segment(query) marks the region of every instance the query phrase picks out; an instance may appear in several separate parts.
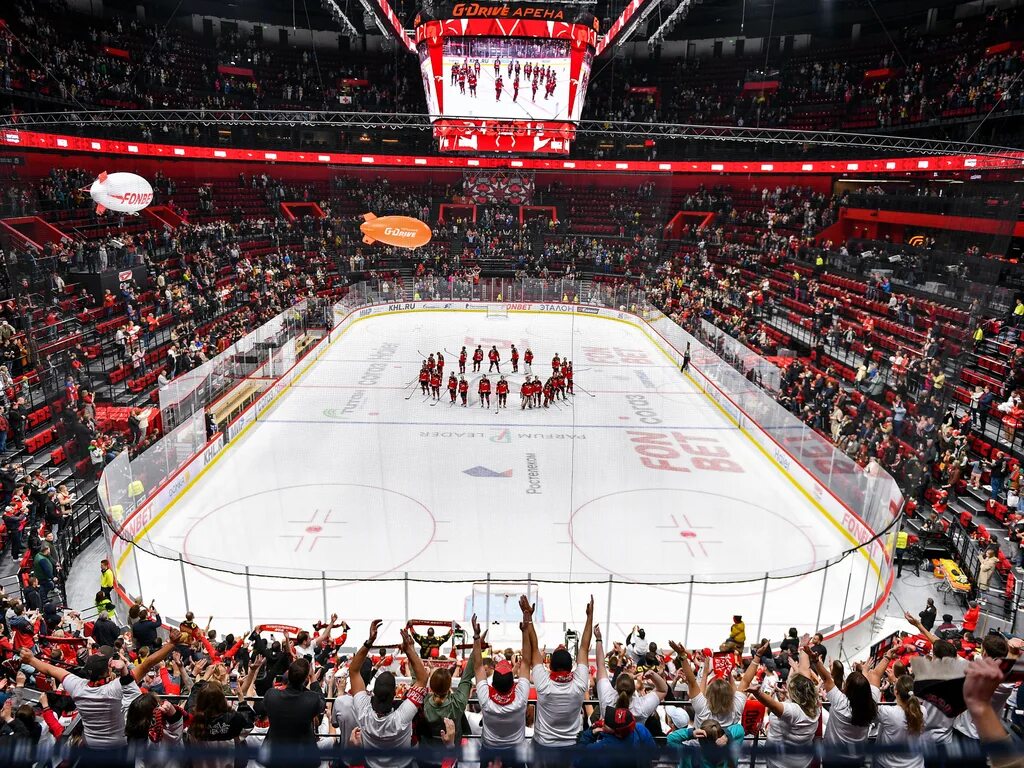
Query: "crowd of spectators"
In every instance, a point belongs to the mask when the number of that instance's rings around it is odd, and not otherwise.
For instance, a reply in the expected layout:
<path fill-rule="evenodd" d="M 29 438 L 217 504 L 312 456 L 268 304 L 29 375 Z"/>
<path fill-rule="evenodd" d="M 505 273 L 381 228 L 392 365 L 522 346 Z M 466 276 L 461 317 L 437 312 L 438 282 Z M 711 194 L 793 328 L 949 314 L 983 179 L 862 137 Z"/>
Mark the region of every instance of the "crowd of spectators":
<path fill-rule="evenodd" d="M 626 638 L 606 644 L 590 599 L 575 646 L 541 647 L 534 624 L 535 605 L 521 597 L 521 643 L 504 649 L 488 643 L 488 630 L 471 617 L 472 643 L 457 649 L 450 633 L 419 633 L 413 621 L 384 642 L 382 621 L 373 621 L 363 634 L 333 614 L 309 629 L 259 625 L 235 634 L 212 618 L 202 627 L 191 613 L 168 628 L 157 606 L 135 602 L 123 613 L 110 598 L 117 587 L 107 560 L 100 564 L 94 617 L 62 609 L 51 597 L 46 540 L 37 544 L 37 573 L 25 600 L 1 595 L 5 690 L 0 693 L 0 739 L 50 747 L 63 742 L 93 748 L 154 745 L 214 748 L 192 764 L 233 765 L 233 747 L 270 745 L 269 764 L 316 765 L 320 760 L 299 748 L 364 748 L 366 766 L 436 764 L 452 759 L 441 752 L 451 746 L 472 745 L 474 759 L 506 759 L 523 746 L 576 750 L 570 758 L 581 764 L 607 764 L 622 759 L 617 747 L 678 749 L 683 763 L 702 758 L 688 750 L 723 748 L 757 733 L 771 746 L 800 747 L 823 742 L 829 759 L 842 757 L 849 766 L 862 764 L 853 751 L 873 737 L 881 745 L 1010 744 L 1001 714 L 1016 688 L 1004 681 L 1000 660 L 1019 658 L 1022 642 L 994 634 L 975 640 L 968 617 L 961 625 L 947 615 L 937 628 L 935 606 L 929 602 L 919 617 L 906 613 L 909 630 L 874 657 L 852 666 L 828 652 L 821 635 L 802 635 L 793 627 L 781 638 L 748 640 L 742 617 L 735 616 L 719 650 L 692 650 L 669 638 L 656 638 L 635 626 Z M 811 752 L 766 757 L 769 766 L 807 768 L 815 757 Z M 958 685 L 963 693 L 923 697 L 939 663 L 948 686 Z M 922 768 L 925 756 L 917 750 L 898 765 Z M 179 764 L 180 756 L 145 757 L 146 765 L 159 764 Z M 535 756 L 519 751 L 514 760 L 532 764 Z M 637 754 L 629 764 L 645 764 Z"/>

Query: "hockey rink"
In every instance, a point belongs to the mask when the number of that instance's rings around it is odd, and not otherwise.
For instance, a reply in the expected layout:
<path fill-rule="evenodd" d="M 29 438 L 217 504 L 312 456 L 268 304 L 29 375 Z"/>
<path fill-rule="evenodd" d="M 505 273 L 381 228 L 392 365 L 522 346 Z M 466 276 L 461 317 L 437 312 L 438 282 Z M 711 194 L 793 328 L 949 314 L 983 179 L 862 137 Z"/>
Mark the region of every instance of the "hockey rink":
<path fill-rule="evenodd" d="M 850 549 L 852 540 L 664 354 L 660 337 L 626 322 L 584 315 L 519 314 L 489 319 L 484 313 L 398 312 L 358 320 L 334 338 L 318 361 L 200 475 L 134 548 L 140 592 L 168 618 L 184 614 L 183 581 L 195 616 L 215 615 L 220 632 L 247 630 L 249 620 L 307 625 L 333 611 L 353 625 L 357 642 L 371 618 L 387 619 L 383 642 L 397 642 L 397 626 L 408 618 L 465 622 L 473 610 L 491 624 L 491 640 L 514 645 L 518 638 L 516 597 L 523 590 L 539 598 L 539 633 L 549 648 L 563 641 L 565 628 L 581 629 L 587 597 L 595 595 L 597 619 L 619 640 L 637 623 L 664 648 L 671 637 L 694 647 L 716 646 L 725 639 L 733 614 L 742 614 L 751 643 L 757 633 L 778 640 L 789 626 L 826 628 L 842 625 L 880 592 L 875 571 L 861 552 L 806 576 L 807 567 Z M 462 345 L 472 349 L 498 347 L 511 392 L 507 409 L 483 408 L 475 393 L 480 374 L 470 373 L 469 407 L 421 396 L 417 377 L 423 355 L 441 350 L 446 356 L 445 384 Z M 534 370 L 546 378 L 555 353 L 574 361 L 576 394 L 545 409 L 520 409 L 521 372 L 513 375 L 509 361 L 510 344 L 535 352 Z M 181 563 L 146 554 L 147 542 L 182 553 Z M 122 577 L 134 588 L 135 574 Z"/>

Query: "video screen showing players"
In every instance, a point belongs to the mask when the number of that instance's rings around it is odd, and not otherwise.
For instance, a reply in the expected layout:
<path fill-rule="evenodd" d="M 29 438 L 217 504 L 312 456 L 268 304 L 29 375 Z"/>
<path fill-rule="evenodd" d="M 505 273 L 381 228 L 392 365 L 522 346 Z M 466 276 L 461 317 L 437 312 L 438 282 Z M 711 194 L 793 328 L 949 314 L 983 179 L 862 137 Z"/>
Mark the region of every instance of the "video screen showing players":
<path fill-rule="evenodd" d="M 571 119 L 569 100 L 570 47 L 568 41 L 483 37 L 445 38 L 443 45 L 443 80 L 438 85 L 443 91 L 443 116 L 526 120 L 562 121 Z"/>

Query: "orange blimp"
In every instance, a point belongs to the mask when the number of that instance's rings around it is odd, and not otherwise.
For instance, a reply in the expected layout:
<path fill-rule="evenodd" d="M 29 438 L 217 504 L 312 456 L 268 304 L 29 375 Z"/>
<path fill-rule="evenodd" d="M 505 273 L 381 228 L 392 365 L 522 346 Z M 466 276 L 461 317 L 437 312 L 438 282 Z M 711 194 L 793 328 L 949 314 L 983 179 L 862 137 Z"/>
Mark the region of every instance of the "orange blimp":
<path fill-rule="evenodd" d="M 371 244 L 378 242 L 398 247 L 412 249 L 425 245 L 432 239 L 432 230 L 427 224 L 418 219 L 412 217 L 396 215 L 377 217 L 372 213 L 367 213 L 363 215 L 364 222 L 360 226 L 364 243 Z"/>

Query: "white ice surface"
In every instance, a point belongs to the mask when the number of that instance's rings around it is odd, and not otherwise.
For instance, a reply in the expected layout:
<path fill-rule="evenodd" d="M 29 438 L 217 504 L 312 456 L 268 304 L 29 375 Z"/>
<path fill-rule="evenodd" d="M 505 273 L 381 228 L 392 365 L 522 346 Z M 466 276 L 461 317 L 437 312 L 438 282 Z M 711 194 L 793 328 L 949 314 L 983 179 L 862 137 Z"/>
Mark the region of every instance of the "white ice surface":
<path fill-rule="evenodd" d="M 465 620 L 472 608 L 492 621 L 492 639 L 512 644 L 518 637 L 513 595 L 528 578 L 539 582 L 542 643 L 560 643 L 564 626 L 581 628 L 587 597 L 595 594 L 598 618 L 617 638 L 639 623 L 663 647 L 670 636 L 697 648 L 722 642 L 733 614 L 743 614 L 751 641 L 756 633 L 778 640 L 788 626 L 826 628 L 872 601 L 876 587 L 862 555 L 851 556 L 826 571 L 785 579 L 728 583 L 823 561 L 851 546 L 834 525 L 678 370 L 646 335 L 625 323 L 585 316 L 446 314 L 436 312 L 375 316 L 350 327 L 271 409 L 237 440 L 162 518 L 136 552 L 141 573 L 137 580 L 129 557 L 121 580 L 157 603 L 166 618 L 184 613 L 182 572 L 187 583 L 188 606 L 198 616 L 217 615 L 220 631 L 242 630 L 249 620 L 245 576 L 193 566 L 221 561 L 238 572 L 248 565 L 253 620 L 306 624 L 334 610 L 361 634 L 370 618 L 402 623 L 408 618 Z M 446 380 L 461 346 L 497 345 L 512 387 L 508 410 L 481 407 L 475 395 L 478 374 L 471 374 L 471 407 L 450 406 L 445 390 L 438 405 L 420 395 L 416 379 L 422 354 L 446 349 Z M 570 355 L 576 371 L 577 395 L 546 409 L 520 410 L 518 391 L 523 376 L 510 374 L 509 347 L 511 343 L 536 353 L 534 370 L 547 374 L 553 354 Z M 692 449 L 717 454 L 731 471 L 701 469 L 672 433 Z M 491 605 L 469 603 L 489 574 L 519 584 L 493 587 Z M 182 552 L 184 566 L 145 553 L 153 545 Z M 465 473 L 476 466 L 500 476 L 480 477 Z M 657 459 L 688 471 L 658 468 Z"/>

